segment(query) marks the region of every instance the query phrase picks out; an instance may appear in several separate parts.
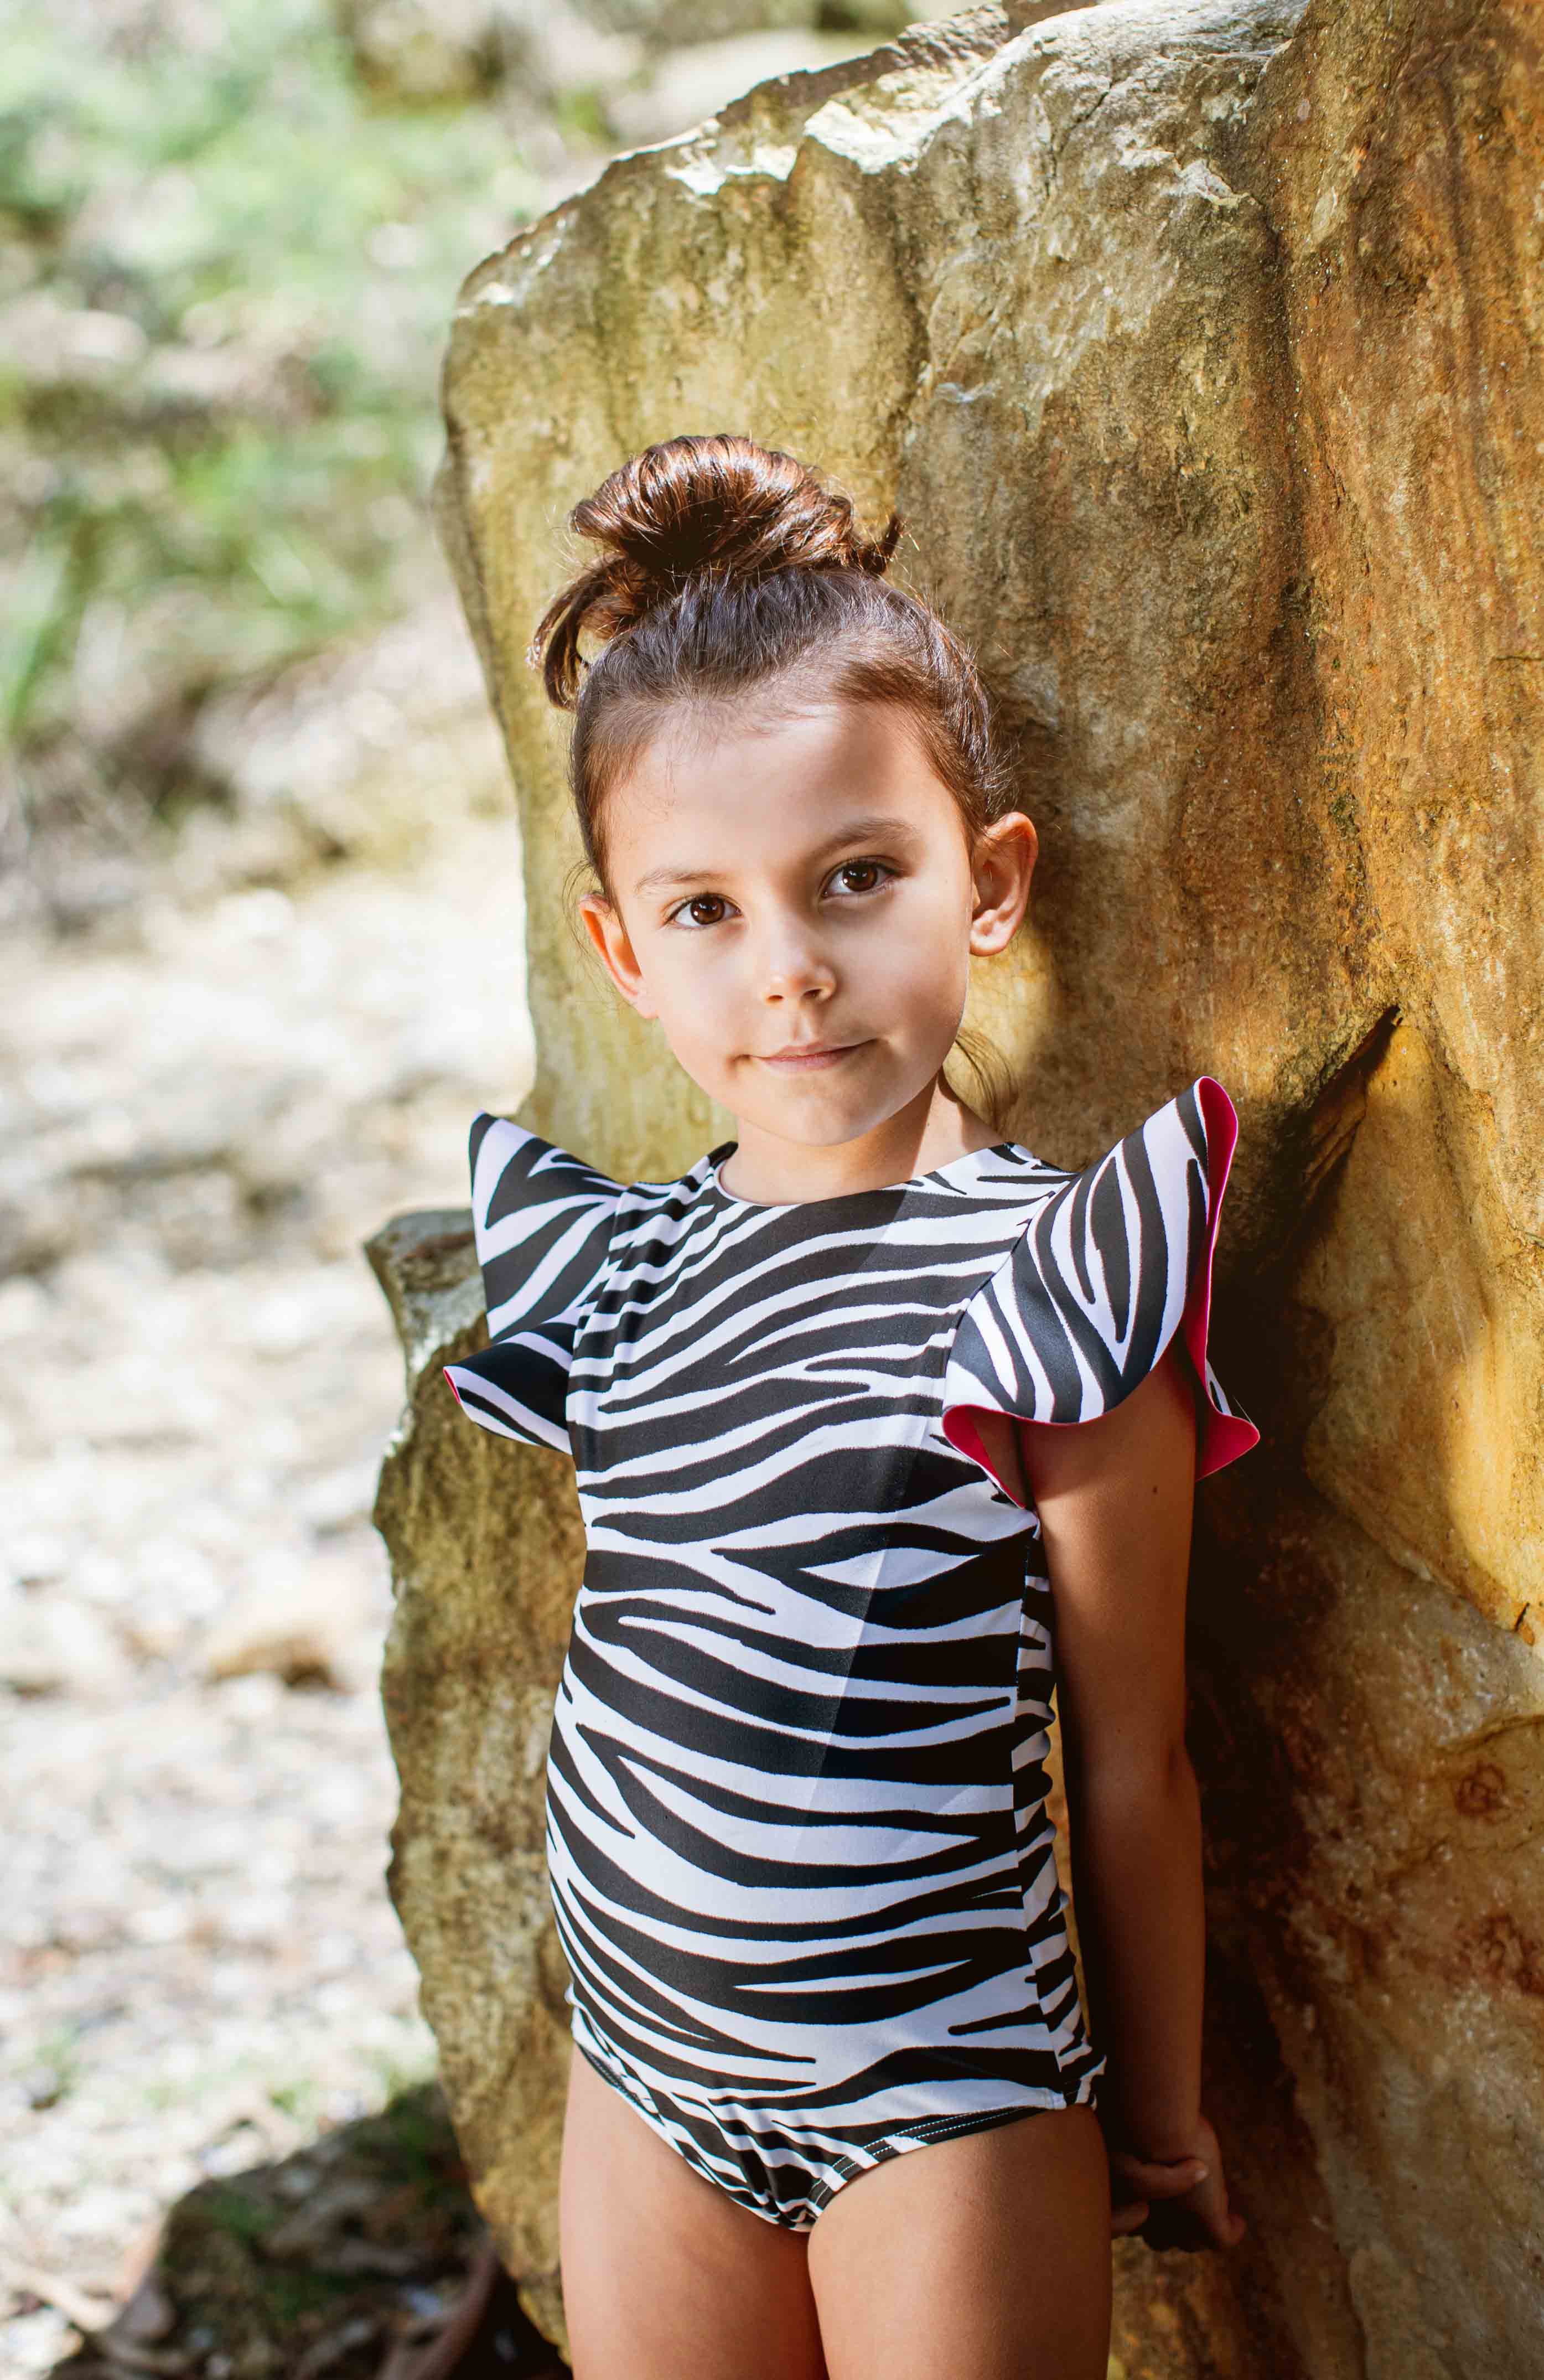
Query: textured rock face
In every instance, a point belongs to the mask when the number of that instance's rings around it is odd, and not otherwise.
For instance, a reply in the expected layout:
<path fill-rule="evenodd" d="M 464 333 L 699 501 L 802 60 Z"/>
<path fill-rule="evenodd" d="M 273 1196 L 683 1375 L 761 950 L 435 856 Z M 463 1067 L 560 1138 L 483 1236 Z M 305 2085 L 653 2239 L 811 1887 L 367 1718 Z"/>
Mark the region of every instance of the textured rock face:
<path fill-rule="evenodd" d="M 1111 4 L 1019 30 L 987 8 L 828 74 L 770 86 L 680 142 L 624 161 L 468 279 L 449 342 L 439 517 L 500 713 L 525 819 L 537 1081 L 526 1119 L 618 1175 L 670 1175 L 730 1130 L 581 958 L 563 907 L 577 844 L 564 805 L 561 735 L 520 655 L 562 565 L 553 532 L 568 506 L 630 450 L 682 429 L 738 428 L 824 462 L 874 517 L 903 510 L 909 567 L 978 647 L 1020 729 L 1023 797 L 1043 838 L 1031 920 L 972 999 L 1023 1087 L 1016 1135 L 1060 1163 L 1082 1163 L 1198 1070 L 1226 1082 L 1243 1121 L 1218 1293 L 1218 1367 L 1266 1433 L 1257 1455 L 1200 1489 L 1191 1607 L 1192 1744 L 1207 1813 L 1210 1945 L 1207 2092 L 1253 2236 L 1228 2258 L 1165 2259 L 1120 2244 L 1115 2344 L 1128 2373 L 1451 2380 L 1536 2371 L 1544 2313 L 1544 1219 L 1540 737 L 1544 105 L 1538 15 L 1481 0 Z M 541 1759 L 581 1550 L 565 1466 L 469 1429 L 430 1368 L 382 1487 L 400 1587 L 386 1694 L 404 1791 L 392 1878 L 480 2197 L 541 2320 L 558 2323 L 553 2196 L 563 2070 L 562 1970 L 541 1897 Z M 410 1373 L 480 1327 L 465 1218 L 394 1226 L 378 1260 L 411 1293 Z"/>

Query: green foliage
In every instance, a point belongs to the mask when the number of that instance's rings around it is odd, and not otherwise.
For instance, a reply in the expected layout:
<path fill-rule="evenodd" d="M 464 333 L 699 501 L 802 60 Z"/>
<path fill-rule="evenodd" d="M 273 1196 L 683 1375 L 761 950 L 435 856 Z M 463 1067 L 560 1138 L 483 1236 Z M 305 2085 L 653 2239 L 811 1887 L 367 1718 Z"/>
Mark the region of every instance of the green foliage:
<path fill-rule="evenodd" d="M 80 2079 L 79 2030 L 67 2021 L 51 2028 L 37 2044 L 32 2056 L 33 2070 L 29 2095 L 34 2107 L 55 2106 L 67 2097 Z"/>
<path fill-rule="evenodd" d="M 261 2276 L 261 2289 L 270 2318 L 283 2329 L 295 2325 L 307 2315 L 324 2311 L 340 2301 L 351 2301 L 359 2295 L 358 2277 L 300 2268 L 264 2271 Z"/>
<path fill-rule="evenodd" d="M 275 2228 L 283 2217 L 283 2208 L 267 2199 L 231 2183 L 206 2186 L 203 2194 L 204 2212 L 210 2223 L 216 2228 L 245 2243 L 256 2243 Z"/>
<path fill-rule="evenodd" d="M 270 2085 L 267 2095 L 271 2102 L 278 2110 L 302 2128 L 312 2130 L 317 2129 L 323 2104 L 323 2094 L 312 2077 L 300 2076 L 292 2080 Z"/>
<path fill-rule="evenodd" d="M 567 137 L 600 145 L 611 137 L 603 93 L 591 88 L 581 87 L 560 94 L 553 103 L 553 117 L 559 130 Z"/>
<path fill-rule="evenodd" d="M 0 361 L 0 546 L 17 557 L 1 577 L 0 726 L 25 748 L 69 722 L 77 643 L 92 610 L 130 625 L 126 662 L 174 709 L 226 678 L 267 670 L 388 616 L 415 590 L 428 541 L 421 509 L 440 442 L 436 383 L 450 308 L 460 279 L 530 215 L 535 187 L 494 104 L 421 109 L 382 103 L 359 84 L 323 0 L 222 0 L 202 55 L 167 38 L 118 56 L 67 37 L 45 0 L 19 0 L 0 46 L 0 299 L 26 319 Z"/>

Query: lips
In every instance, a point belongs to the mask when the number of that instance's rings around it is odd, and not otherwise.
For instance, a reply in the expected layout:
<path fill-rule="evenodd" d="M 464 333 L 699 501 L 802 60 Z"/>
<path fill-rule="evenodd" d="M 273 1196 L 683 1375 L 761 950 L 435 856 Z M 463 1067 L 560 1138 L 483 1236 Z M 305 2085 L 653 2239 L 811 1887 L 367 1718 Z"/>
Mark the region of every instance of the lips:
<path fill-rule="evenodd" d="M 818 1043 L 788 1045 L 779 1051 L 764 1054 L 760 1062 L 791 1071 L 803 1071 L 833 1064 L 864 1044 L 858 1042 L 845 1044 Z"/>

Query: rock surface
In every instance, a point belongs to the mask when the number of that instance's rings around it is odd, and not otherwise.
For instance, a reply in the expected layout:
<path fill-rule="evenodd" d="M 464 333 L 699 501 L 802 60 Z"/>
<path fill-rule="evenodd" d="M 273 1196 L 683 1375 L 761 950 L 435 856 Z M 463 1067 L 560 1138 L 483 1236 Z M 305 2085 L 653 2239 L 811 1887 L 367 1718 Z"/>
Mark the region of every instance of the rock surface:
<path fill-rule="evenodd" d="M 1514 0 L 1118 0 L 1056 19 L 976 10 L 846 66 L 768 86 L 665 148 L 623 160 L 468 278 L 449 341 L 438 518 L 496 700 L 523 810 L 538 1077 L 525 1119 L 621 1177 L 670 1176 L 730 1131 L 578 955 L 563 899 L 577 848 L 562 783 L 562 736 L 521 654 L 561 566 L 553 524 L 628 451 L 683 429 L 738 428 L 824 462 L 877 520 L 894 502 L 907 519 L 906 566 L 977 645 L 1019 729 L 1022 794 L 1043 838 L 1031 919 L 972 1002 L 1023 1086 L 1015 1135 L 1062 1164 L 1082 1163 L 1199 1070 L 1222 1077 L 1243 1123 L 1217 1292 L 1217 1366 L 1266 1433 L 1257 1455 L 1200 1490 L 1191 1605 L 1191 1743 L 1205 1797 L 1210 1950 L 1206 2088 L 1251 2237 L 1227 2258 L 1165 2259 L 1120 2244 L 1115 2347 L 1126 2374 L 1515 2380 L 1537 2368 L 1544 2286 L 1544 1102 L 1539 747 L 1544 125 L 1539 17 Z M 386 1697 L 403 1790 L 392 1877 L 480 2200 L 539 2320 L 559 2338 L 554 2184 L 566 2039 L 541 1867 L 541 1757 L 581 1548 L 566 1466 L 467 1427 L 433 1366 L 480 1330 L 465 1217 L 399 1224 L 375 1248 L 407 1327 L 416 1396 L 378 1507 L 398 1572 Z"/>

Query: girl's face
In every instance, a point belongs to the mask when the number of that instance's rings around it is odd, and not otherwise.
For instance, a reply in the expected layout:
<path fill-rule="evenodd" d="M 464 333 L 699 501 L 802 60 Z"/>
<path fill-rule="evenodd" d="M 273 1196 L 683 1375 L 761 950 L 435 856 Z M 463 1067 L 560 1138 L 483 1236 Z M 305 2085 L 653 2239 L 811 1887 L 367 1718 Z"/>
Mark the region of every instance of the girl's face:
<path fill-rule="evenodd" d="M 687 1075 L 739 1121 L 743 1137 L 822 1148 L 860 1139 L 908 1110 L 924 1122 L 965 1009 L 970 955 L 1002 949 L 1024 915 L 1036 851 L 1035 828 L 1021 812 L 995 820 L 972 853 L 958 806 L 930 767 L 911 722 L 896 707 L 827 701 L 794 718 L 748 714 L 729 725 L 683 709 L 671 715 L 608 800 L 604 827 L 615 905 L 591 894 L 580 905 L 587 928 L 618 990 L 643 1017 L 656 1018 Z"/>

